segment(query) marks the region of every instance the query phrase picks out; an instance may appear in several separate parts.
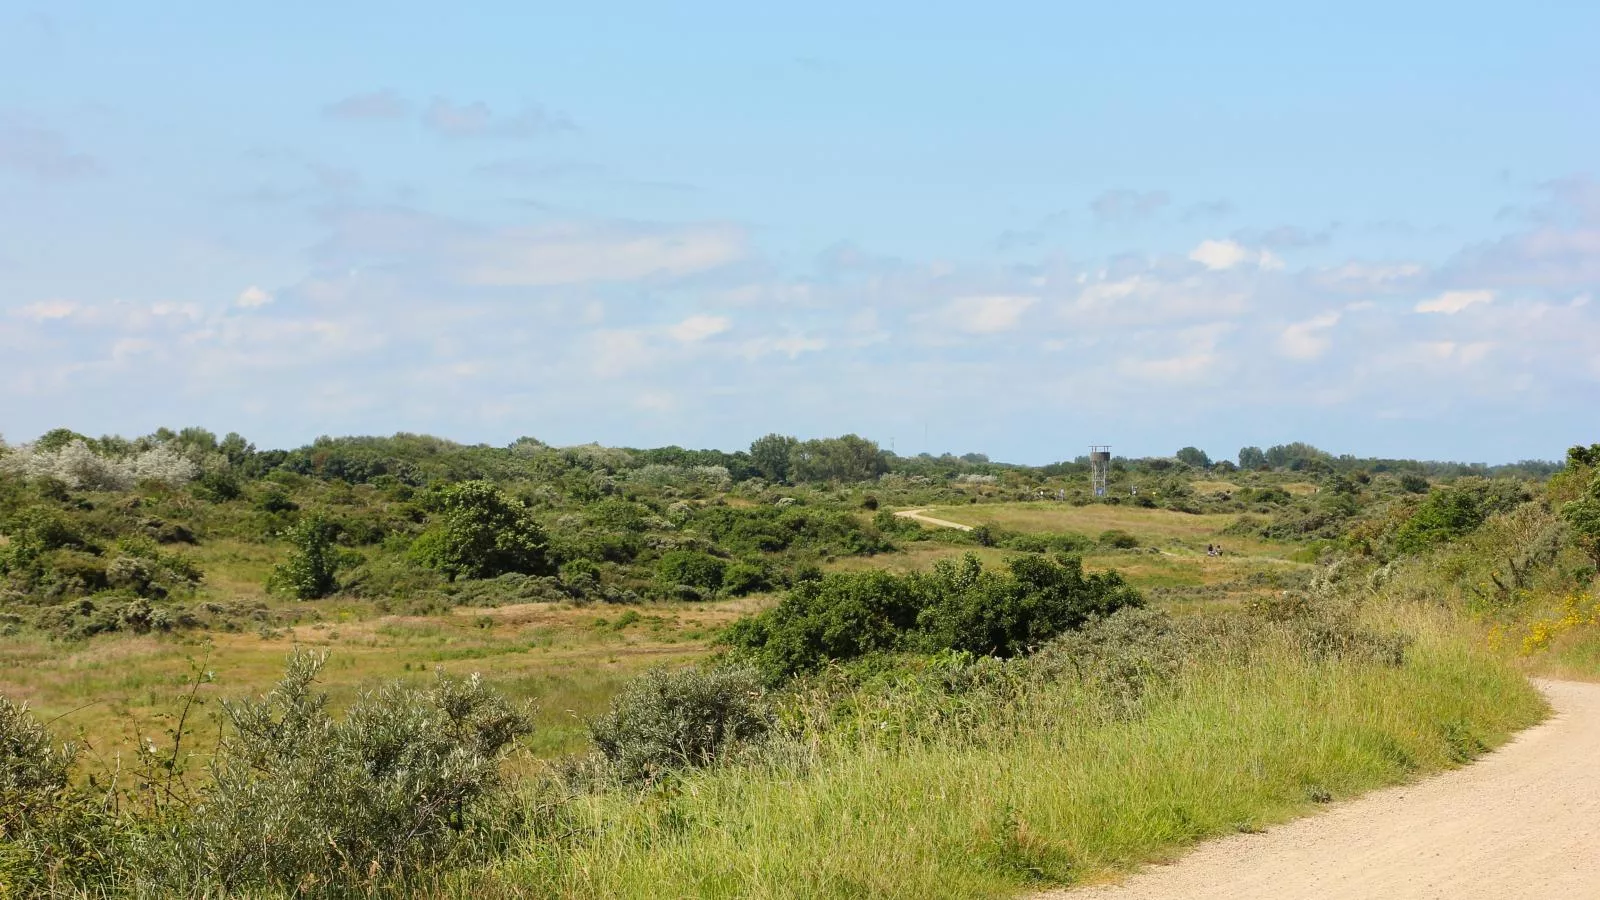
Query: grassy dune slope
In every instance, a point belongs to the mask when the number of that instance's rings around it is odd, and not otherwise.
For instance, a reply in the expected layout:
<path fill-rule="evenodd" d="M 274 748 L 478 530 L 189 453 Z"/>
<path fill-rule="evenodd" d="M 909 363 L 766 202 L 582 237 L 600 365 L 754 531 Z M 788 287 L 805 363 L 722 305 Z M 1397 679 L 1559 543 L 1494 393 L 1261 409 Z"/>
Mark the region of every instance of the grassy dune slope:
<path fill-rule="evenodd" d="M 1078 697 L 1058 696 L 1039 707 L 1039 715 L 1007 740 L 956 749 L 936 745 L 897 749 L 820 747 L 815 766 L 801 775 L 761 776 L 735 769 L 692 776 L 672 791 L 639 802 L 610 796 L 582 801 L 566 842 L 531 846 L 484 879 L 453 885 L 447 892 L 478 896 L 671 897 L 982 897 L 1014 894 L 1039 884 L 1080 882 L 1173 854 L 1198 839 L 1277 821 L 1311 810 L 1314 803 L 1413 778 L 1463 761 L 1542 717 L 1544 705 L 1534 690 L 1510 668 L 1487 652 L 1469 650 L 1449 627 L 1435 621 L 1403 668 L 1309 663 L 1287 652 L 1251 666 L 1221 664 L 1205 668 L 1149 702 L 1144 715 L 1124 721 L 1079 711 Z"/>

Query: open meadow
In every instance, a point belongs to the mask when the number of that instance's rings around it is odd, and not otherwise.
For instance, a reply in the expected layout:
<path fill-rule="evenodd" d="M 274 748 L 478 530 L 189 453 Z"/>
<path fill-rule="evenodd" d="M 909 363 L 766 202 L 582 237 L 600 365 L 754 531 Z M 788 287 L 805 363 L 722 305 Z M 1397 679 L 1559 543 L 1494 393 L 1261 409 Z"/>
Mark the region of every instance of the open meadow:
<path fill-rule="evenodd" d="M 24 896 L 298 895 L 488 897 L 989 897 L 1102 880 L 1211 836 L 1258 829 L 1337 799 L 1470 762 L 1546 712 L 1524 673 L 1600 676 L 1600 615 L 1585 539 L 1563 512 L 1600 486 L 1600 453 L 1545 481 L 1519 471 L 1492 478 L 1429 463 L 1398 477 L 1383 464 L 1306 455 L 1284 470 L 1206 471 L 1161 459 L 1126 462 L 1117 477 L 1142 486 L 1136 502 L 1090 502 L 1084 467 L 1033 469 L 946 458 L 896 459 L 857 437 L 805 442 L 769 435 L 744 452 L 461 446 L 417 436 L 339 439 L 284 453 L 187 431 L 128 442 L 60 434 L 0 457 L 0 717 L 16 799 L 0 817 L 0 884 Z"/>

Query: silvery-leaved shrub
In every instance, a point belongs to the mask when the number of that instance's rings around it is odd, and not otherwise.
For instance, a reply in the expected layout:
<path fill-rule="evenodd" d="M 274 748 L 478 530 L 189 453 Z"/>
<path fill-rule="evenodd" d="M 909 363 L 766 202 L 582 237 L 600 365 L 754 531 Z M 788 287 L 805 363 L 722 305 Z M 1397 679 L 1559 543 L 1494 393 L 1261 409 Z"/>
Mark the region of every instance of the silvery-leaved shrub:
<path fill-rule="evenodd" d="M 107 881 L 124 860 L 114 820 L 95 796 L 72 782 L 71 772 L 77 753 L 74 745 L 58 743 L 27 708 L 0 695 L 0 897 L 78 895 L 70 886 Z"/>
<path fill-rule="evenodd" d="M 23 445 L 0 458 L 0 470 L 28 478 L 55 480 L 75 490 L 126 491 L 143 481 L 152 481 L 174 486 L 186 484 L 200 474 L 200 468 L 180 451 L 164 445 L 124 456 L 101 455 L 80 438 L 55 449 L 43 449 L 34 445 Z"/>
<path fill-rule="evenodd" d="M 630 681 L 613 700 L 608 712 L 589 724 L 594 743 L 620 779 L 634 783 L 648 783 L 674 770 L 711 765 L 740 745 L 756 742 L 768 734 L 774 719 L 757 671 L 748 668 L 692 669 L 654 669 Z"/>
<path fill-rule="evenodd" d="M 483 834 L 491 828 L 489 811 L 503 795 L 499 761 L 515 740 L 533 730 L 528 716 L 475 676 L 459 679 L 442 675 L 427 689 L 395 683 L 361 694 L 341 719 L 328 712 L 326 695 L 315 689 L 315 677 L 327 658 L 299 650 L 289 658 L 284 679 L 266 696 L 223 705 L 231 731 L 220 746 L 213 768 L 214 781 L 195 808 L 188 836 L 172 845 L 174 879 L 236 893 L 265 888 L 324 895 L 388 882 L 485 849 Z"/>

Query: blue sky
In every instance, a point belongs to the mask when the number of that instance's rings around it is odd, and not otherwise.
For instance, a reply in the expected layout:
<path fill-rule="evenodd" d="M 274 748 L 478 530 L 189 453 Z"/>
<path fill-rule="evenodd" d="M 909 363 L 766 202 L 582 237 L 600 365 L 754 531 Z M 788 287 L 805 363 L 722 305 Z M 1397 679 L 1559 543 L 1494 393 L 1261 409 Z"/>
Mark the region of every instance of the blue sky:
<path fill-rule="evenodd" d="M 530 3 L 146 4 L 0 1 L 0 434 L 22 441 L 60 424 L 96 434 L 198 424 L 282 447 L 327 434 L 427 431 L 461 440 L 741 447 L 764 432 L 867 434 L 903 453 L 977 450 L 1025 463 L 1075 457 L 1092 441 L 1142 456 L 1193 444 L 1227 457 L 1241 445 L 1303 440 L 1348 453 L 1498 461 L 1560 455 L 1567 444 L 1600 440 L 1600 22 L 1596 4 L 1346 3 L 1316 11 L 1279 3 L 969 4 Z"/>

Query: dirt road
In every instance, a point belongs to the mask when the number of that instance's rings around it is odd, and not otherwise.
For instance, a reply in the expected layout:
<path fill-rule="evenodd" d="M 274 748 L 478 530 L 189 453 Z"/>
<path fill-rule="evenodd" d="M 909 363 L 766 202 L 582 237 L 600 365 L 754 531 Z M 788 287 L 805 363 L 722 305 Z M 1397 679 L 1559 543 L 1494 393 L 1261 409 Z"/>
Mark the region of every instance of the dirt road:
<path fill-rule="evenodd" d="M 1206 898 L 1297 900 L 1318 898 L 1600 898 L 1600 685 L 1543 681 L 1556 715 L 1474 764 L 1413 785 L 1384 790 L 1257 835 L 1235 835 L 1205 844 L 1171 865 L 1151 868 L 1113 886 L 1053 892 L 1037 900 L 1192 900 Z"/>
<path fill-rule="evenodd" d="M 972 531 L 974 527 L 942 519 L 926 516 L 921 509 L 914 509 L 896 512 L 896 516 L 910 519 L 931 526 L 951 528 L 964 531 Z"/>

